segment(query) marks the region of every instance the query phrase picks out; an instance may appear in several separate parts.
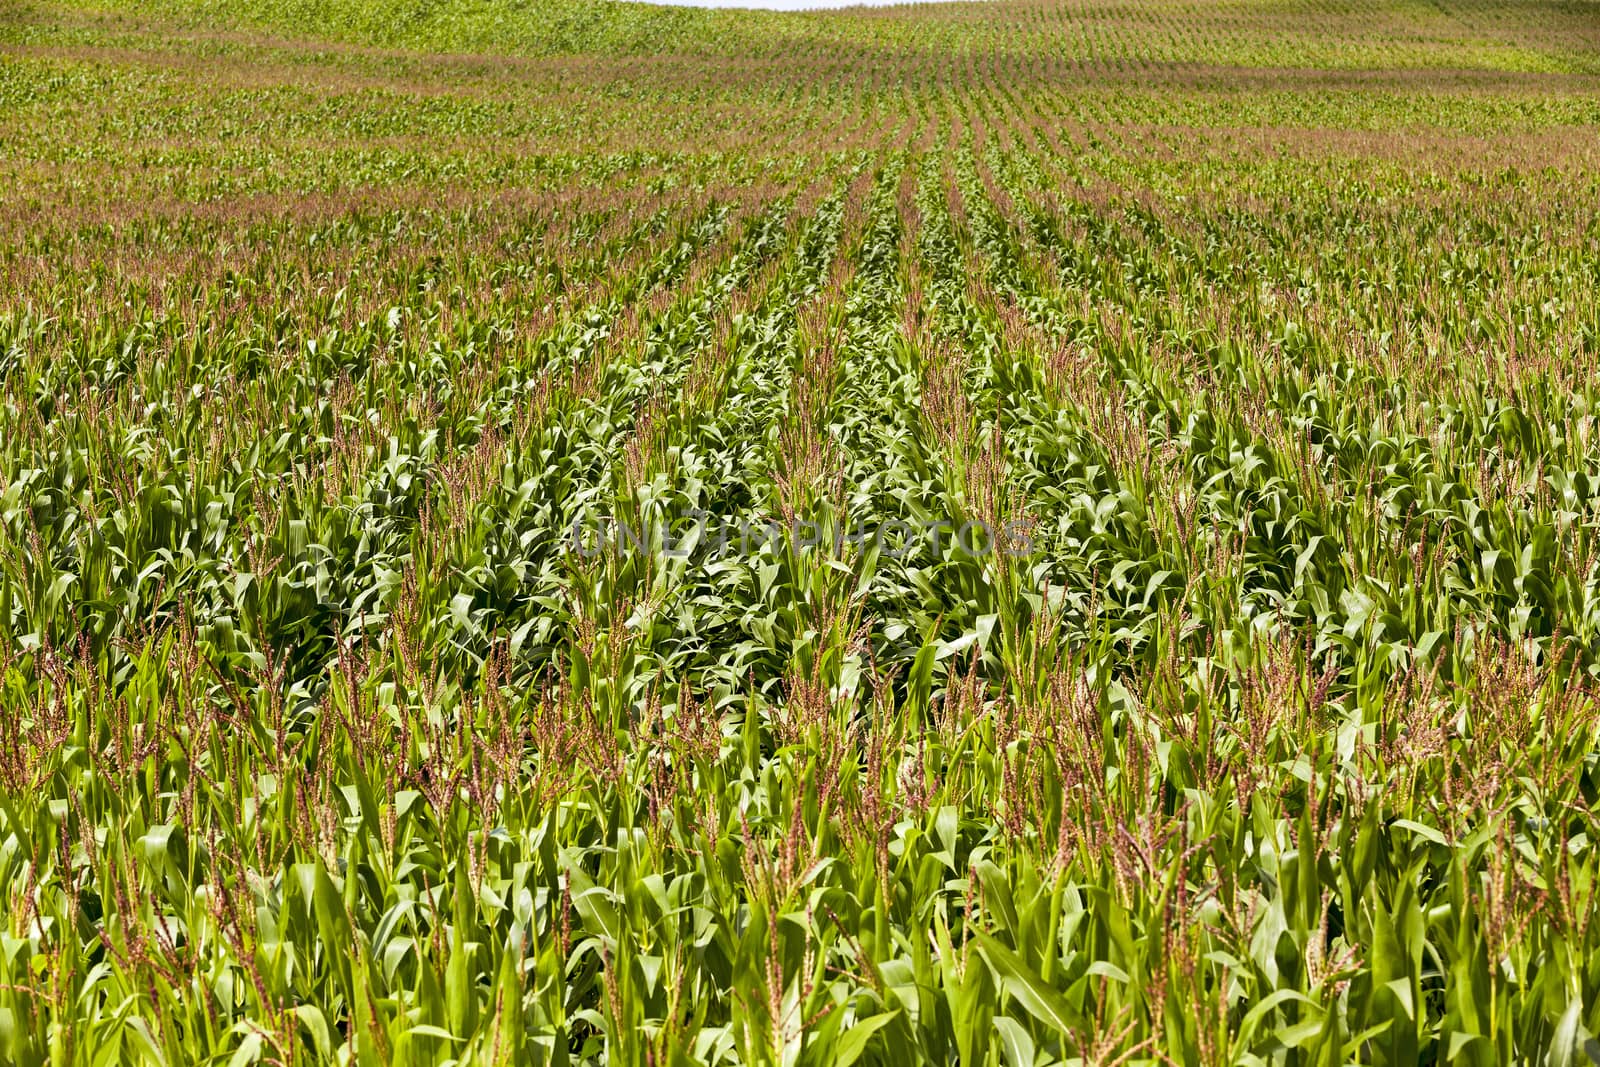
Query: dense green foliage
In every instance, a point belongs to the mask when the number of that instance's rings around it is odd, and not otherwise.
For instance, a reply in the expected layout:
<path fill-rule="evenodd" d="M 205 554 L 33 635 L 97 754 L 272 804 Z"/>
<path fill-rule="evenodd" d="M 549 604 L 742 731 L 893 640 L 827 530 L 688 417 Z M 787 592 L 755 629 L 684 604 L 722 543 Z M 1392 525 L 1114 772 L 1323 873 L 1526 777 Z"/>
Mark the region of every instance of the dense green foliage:
<path fill-rule="evenodd" d="M 665 10 L 618 4 L 75 0 L 0 5 L 0 1056 L 13 1064 L 351 1063 L 1243 1064 L 1600 1063 L 1600 212 L 1600 9 L 1593 3 L 966 3 L 819 16 Z M 777 522 L 809 536 L 667 542 L 708 516 L 725 530 Z M 640 535 L 598 537 L 605 517 Z"/>

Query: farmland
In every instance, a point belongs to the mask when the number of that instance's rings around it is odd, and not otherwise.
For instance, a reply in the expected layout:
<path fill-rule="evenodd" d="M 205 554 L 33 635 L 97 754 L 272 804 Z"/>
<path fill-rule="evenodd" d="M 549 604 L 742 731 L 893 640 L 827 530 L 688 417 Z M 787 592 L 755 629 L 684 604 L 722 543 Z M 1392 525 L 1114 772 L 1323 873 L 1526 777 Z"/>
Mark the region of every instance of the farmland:
<path fill-rule="evenodd" d="M 1018 0 L 785 14 L 550 0 L 0 0 L 0 1061 L 10 1064 L 1182 1064 L 1600 1063 L 1600 7 L 1592 1 Z"/>

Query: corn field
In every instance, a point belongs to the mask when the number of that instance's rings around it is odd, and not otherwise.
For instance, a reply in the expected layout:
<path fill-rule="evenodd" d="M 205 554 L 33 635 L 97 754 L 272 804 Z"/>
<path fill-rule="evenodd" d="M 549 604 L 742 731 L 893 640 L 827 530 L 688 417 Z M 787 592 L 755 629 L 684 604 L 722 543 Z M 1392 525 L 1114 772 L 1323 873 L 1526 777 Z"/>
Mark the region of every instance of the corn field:
<path fill-rule="evenodd" d="M 1009 0 L 793 14 L 646 7 L 609 0 L 0 0 L 0 1063 L 70 1065 L 1173 1065 L 1600 1065 L 1600 6 L 1593 0 Z"/>

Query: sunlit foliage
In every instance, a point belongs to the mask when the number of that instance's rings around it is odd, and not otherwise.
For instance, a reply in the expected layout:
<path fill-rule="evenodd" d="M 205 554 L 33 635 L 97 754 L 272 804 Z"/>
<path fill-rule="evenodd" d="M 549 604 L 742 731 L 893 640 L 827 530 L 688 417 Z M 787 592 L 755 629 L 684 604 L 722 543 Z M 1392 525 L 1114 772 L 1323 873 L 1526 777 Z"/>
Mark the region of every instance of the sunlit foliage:
<path fill-rule="evenodd" d="M 1580 1064 L 1600 1058 L 1600 689 L 1600 11 L 1593 2 L 1014 2 L 792 15 L 541 2 L 12 0 L 0 8 L 0 1052 L 3 1063 L 940 1064 Z M 807 531 L 728 544 L 698 534 L 708 516 L 722 529 Z"/>

